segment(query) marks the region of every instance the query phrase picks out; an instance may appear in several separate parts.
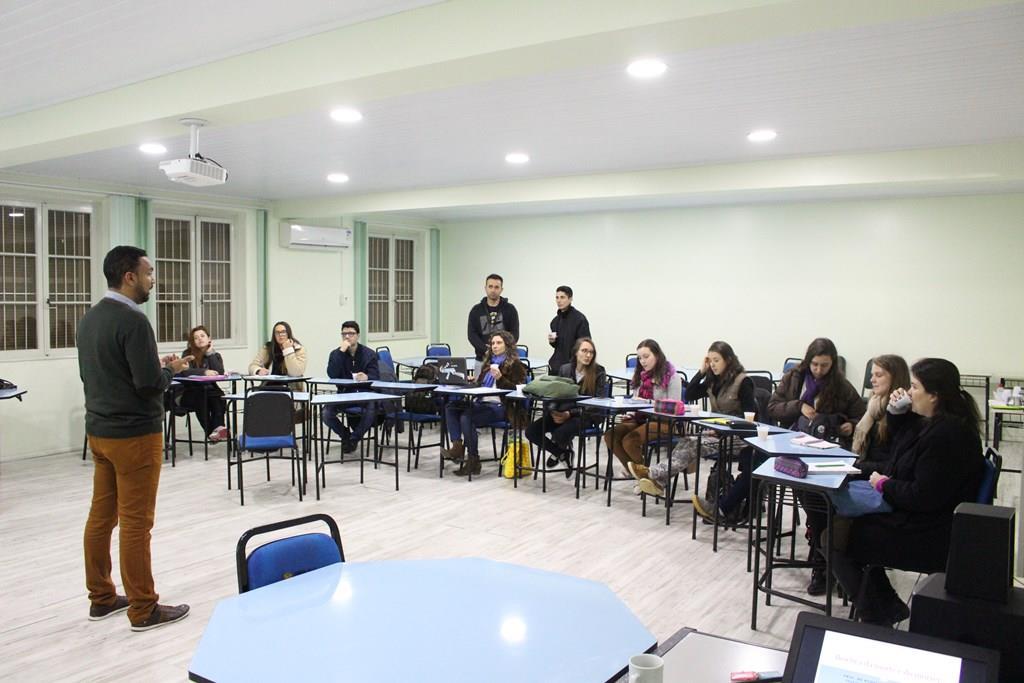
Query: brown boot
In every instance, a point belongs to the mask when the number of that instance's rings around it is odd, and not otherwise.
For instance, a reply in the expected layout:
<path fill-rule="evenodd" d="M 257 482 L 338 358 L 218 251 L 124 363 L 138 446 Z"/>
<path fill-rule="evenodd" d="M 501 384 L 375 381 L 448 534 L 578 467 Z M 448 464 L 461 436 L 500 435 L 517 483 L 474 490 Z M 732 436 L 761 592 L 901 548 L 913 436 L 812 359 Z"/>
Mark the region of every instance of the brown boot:
<path fill-rule="evenodd" d="M 471 474 L 475 476 L 481 474 L 481 463 L 478 455 L 474 454 L 469 454 L 467 458 L 461 464 L 458 470 L 454 473 L 459 476 L 468 476 Z"/>
<path fill-rule="evenodd" d="M 462 440 L 455 440 L 449 449 L 442 449 L 441 455 L 444 460 L 459 462 L 463 461 L 465 454 L 465 448 Z"/>

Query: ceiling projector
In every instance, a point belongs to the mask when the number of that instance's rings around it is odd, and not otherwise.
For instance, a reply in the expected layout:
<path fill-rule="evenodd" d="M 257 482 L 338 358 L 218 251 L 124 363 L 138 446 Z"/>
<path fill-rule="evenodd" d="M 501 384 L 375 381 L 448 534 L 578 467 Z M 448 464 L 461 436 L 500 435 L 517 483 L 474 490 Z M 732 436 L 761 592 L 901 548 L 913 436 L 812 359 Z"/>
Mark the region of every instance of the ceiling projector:
<path fill-rule="evenodd" d="M 203 187 L 226 184 L 228 176 L 228 171 L 214 160 L 205 158 L 198 152 L 198 129 L 207 123 L 201 119 L 188 118 L 180 120 L 182 124 L 188 126 L 190 130 L 190 150 L 188 158 L 169 160 L 160 162 L 159 167 L 171 181 L 180 183 L 195 187 Z"/>

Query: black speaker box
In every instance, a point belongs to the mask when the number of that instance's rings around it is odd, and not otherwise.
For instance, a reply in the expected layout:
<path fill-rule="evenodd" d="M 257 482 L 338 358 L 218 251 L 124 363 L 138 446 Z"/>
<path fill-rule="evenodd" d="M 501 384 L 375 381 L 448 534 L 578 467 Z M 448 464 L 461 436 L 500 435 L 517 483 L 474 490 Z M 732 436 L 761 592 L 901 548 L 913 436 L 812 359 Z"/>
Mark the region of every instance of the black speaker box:
<path fill-rule="evenodd" d="M 955 509 L 946 570 L 945 590 L 951 595 L 988 600 L 1005 604 L 1009 599 L 1013 579 L 1014 537 L 1015 508 L 969 503 L 962 503 Z"/>

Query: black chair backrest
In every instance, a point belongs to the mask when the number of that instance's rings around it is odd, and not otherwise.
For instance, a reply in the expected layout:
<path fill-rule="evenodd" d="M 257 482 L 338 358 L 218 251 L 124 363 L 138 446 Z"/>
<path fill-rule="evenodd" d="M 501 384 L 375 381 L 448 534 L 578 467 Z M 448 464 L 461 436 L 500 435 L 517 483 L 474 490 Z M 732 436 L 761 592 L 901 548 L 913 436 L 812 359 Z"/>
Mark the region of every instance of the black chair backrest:
<path fill-rule="evenodd" d="M 769 424 L 771 423 L 768 413 L 768 405 L 772 392 L 769 390 L 755 385 L 754 396 L 756 405 L 757 419 L 758 422 Z"/>
<path fill-rule="evenodd" d="M 683 391 L 685 392 L 685 388 L 688 383 L 688 377 L 686 372 L 681 370 L 676 370 L 677 374 L 681 376 L 681 382 L 683 387 Z"/>
<path fill-rule="evenodd" d="M 872 371 L 873 359 L 869 359 L 866 364 L 863 383 L 862 390 L 869 390 L 872 388 L 871 383 L 871 375 Z"/>
<path fill-rule="evenodd" d="M 243 533 L 236 545 L 236 571 L 239 593 L 243 593 L 249 590 L 248 568 L 246 547 L 250 539 L 255 536 L 319 521 L 323 522 L 328 526 L 331 537 L 337 546 L 341 562 L 345 560 L 339 528 L 335 520 L 329 515 L 319 513 L 255 527 Z"/>
<path fill-rule="evenodd" d="M 248 436 L 258 437 L 269 436 L 282 436 L 294 433 L 294 399 L 291 391 L 263 391 L 253 388 L 246 393 L 244 408 L 245 416 L 243 427 L 243 433 Z"/>
<path fill-rule="evenodd" d="M 769 394 L 774 391 L 775 385 L 770 372 L 764 371 L 747 371 L 746 374 L 751 380 L 756 390 L 757 389 L 763 389 L 769 392 Z"/>
<path fill-rule="evenodd" d="M 1003 458 L 999 452 L 994 448 L 990 446 L 986 449 L 984 457 L 991 464 L 994 469 L 994 475 L 992 479 L 990 487 L 991 495 L 991 499 L 994 500 L 998 493 L 998 485 L 1003 465 Z M 991 503 L 991 500 L 987 502 Z"/>

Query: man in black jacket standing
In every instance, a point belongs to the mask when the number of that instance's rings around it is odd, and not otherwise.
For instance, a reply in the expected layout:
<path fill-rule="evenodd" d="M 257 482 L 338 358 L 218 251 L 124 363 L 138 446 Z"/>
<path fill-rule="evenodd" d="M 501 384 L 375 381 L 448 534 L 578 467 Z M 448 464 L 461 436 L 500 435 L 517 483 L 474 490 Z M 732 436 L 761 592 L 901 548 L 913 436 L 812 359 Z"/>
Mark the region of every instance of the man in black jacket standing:
<path fill-rule="evenodd" d="M 554 350 L 549 361 L 549 374 L 557 374 L 561 366 L 572 361 L 572 349 L 578 339 L 591 336 L 588 320 L 585 315 L 572 306 L 573 289 L 565 284 L 556 288 L 556 298 L 557 312 L 550 324 L 550 331 L 548 335 L 548 342 Z"/>
<path fill-rule="evenodd" d="M 485 297 L 470 309 L 468 320 L 468 339 L 474 350 L 478 367 L 482 361 L 487 350 L 490 337 L 495 331 L 509 331 L 517 343 L 519 338 L 519 321 L 517 309 L 505 298 L 501 296 L 503 289 L 503 279 L 500 275 L 491 273 L 485 280 Z"/>

